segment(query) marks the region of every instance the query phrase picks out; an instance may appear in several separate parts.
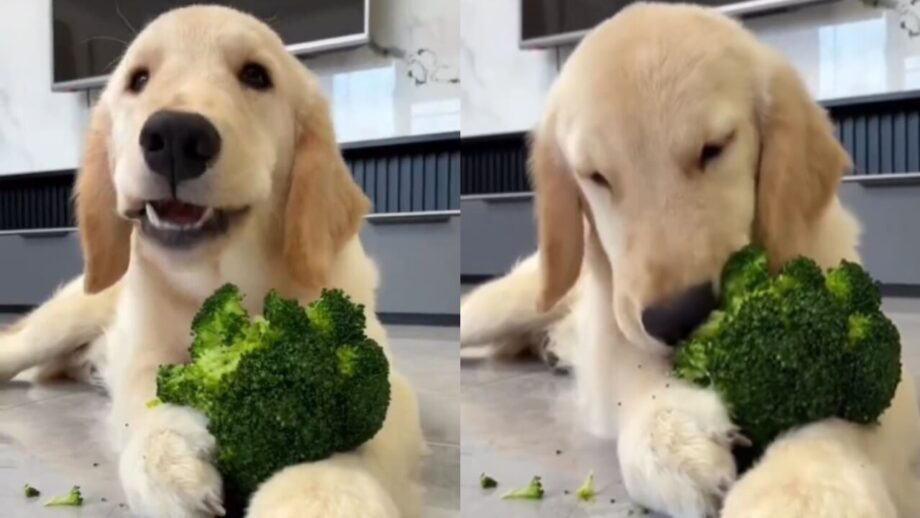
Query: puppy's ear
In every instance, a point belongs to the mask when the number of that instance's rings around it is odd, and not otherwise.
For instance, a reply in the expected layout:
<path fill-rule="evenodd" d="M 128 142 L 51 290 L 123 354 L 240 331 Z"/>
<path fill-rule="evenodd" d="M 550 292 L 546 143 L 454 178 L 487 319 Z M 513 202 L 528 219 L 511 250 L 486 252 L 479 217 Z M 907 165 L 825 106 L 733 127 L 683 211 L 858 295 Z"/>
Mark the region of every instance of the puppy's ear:
<path fill-rule="evenodd" d="M 542 282 L 541 297 L 538 305 L 539 311 L 548 311 L 567 293 L 579 277 L 584 253 L 584 236 L 582 203 L 578 188 L 556 143 L 546 130 L 546 125 L 536 135 L 532 142 L 530 162 L 531 177 L 535 192 L 536 211 Z"/>
<path fill-rule="evenodd" d="M 116 283 L 127 270 L 130 257 L 130 244 L 132 225 L 117 214 L 117 203 L 109 150 L 111 121 L 106 108 L 100 105 L 93 110 L 83 152 L 83 157 L 74 192 L 77 219 L 84 259 L 84 288 L 87 293 L 97 293 Z"/>
<path fill-rule="evenodd" d="M 298 115 L 298 135 L 284 215 L 283 257 L 292 276 L 306 287 L 318 289 L 326 284 L 330 267 L 335 256 L 350 239 L 358 233 L 363 218 L 370 208 L 370 202 L 354 181 L 338 149 L 327 103 L 310 78 L 305 78 L 309 88 L 303 95 L 310 97 L 301 105 Z"/>
<path fill-rule="evenodd" d="M 849 156 L 836 139 L 829 119 L 824 109 L 814 102 L 794 69 L 783 61 L 772 76 L 762 117 L 761 152 L 758 180 L 755 240 L 767 249 L 772 267 L 777 267 L 787 260 L 804 252 L 815 224 L 836 194 L 841 178 L 852 166 Z"/>

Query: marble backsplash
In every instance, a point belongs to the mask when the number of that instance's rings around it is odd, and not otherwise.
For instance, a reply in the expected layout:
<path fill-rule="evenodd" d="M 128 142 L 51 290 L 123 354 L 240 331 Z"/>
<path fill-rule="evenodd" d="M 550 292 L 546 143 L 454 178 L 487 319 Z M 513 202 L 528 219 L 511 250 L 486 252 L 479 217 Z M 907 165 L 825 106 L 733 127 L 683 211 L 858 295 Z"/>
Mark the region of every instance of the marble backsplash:
<path fill-rule="evenodd" d="M 305 58 L 304 63 L 317 74 L 332 103 L 338 139 L 344 143 L 460 130 L 461 91 L 459 82 L 460 17 L 458 0 L 371 0 L 371 25 L 372 45 Z M 0 0 L 0 175 L 73 168 L 77 165 L 89 109 L 87 93 L 55 93 L 50 91 L 51 71 L 50 0 Z"/>
<path fill-rule="evenodd" d="M 305 58 L 304 62 L 318 75 L 332 102 L 337 132 L 342 143 L 460 130 L 466 136 L 530 130 L 538 119 L 545 94 L 571 48 L 521 51 L 518 46 L 519 0 L 372 0 L 372 45 Z M 870 8 L 858 0 L 838 0 L 747 21 L 748 26 L 792 60 L 817 98 L 828 99 L 920 89 L 920 37 L 912 37 L 900 25 L 903 17 L 893 9 Z M 72 168 L 77 164 L 88 111 L 86 93 L 51 93 L 50 0 L 1 0 L 0 5 L 0 174 Z"/>
<path fill-rule="evenodd" d="M 785 54 L 797 68 L 815 97 L 824 100 L 916 90 L 920 89 L 920 37 L 910 35 L 913 12 L 901 13 L 894 9 L 873 8 L 858 0 L 835 0 L 776 14 L 746 20 L 746 24 L 765 41 Z M 462 134 L 468 136 L 530 130 L 537 123 L 545 94 L 557 71 L 557 63 L 563 62 L 572 49 L 522 50 L 518 48 L 519 0 L 461 0 L 461 62 L 463 111 Z M 919 5 L 906 8 L 920 12 Z"/>

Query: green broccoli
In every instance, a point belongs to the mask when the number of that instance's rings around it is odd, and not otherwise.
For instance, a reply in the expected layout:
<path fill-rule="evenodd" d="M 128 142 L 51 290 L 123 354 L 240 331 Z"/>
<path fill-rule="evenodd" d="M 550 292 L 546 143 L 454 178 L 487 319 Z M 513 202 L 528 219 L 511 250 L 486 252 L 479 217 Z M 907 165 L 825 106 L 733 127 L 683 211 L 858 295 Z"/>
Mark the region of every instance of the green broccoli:
<path fill-rule="evenodd" d="M 748 247 L 742 249 L 731 256 L 723 268 L 721 279 L 722 296 L 723 306 L 730 306 L 730 301 L 738 301 L 742 295 L 768 283 L 771 278 L 767 257 L 754 247 Z"/>
<path fill-rule="evenodd" d="M 881 294 L 877 284 L 860 265 L 844 260 L 838 267 L 828 272 L 825 280 L 827 288 L 837 301 L 843 306 L 843 310 L 848 314 L 857 313 L 874 313 L 879 310 L 881 302 Z"/>
<path fill-rule="evenodd" d="M 206 415 L 218 445 L 217 466 L 223 476 L 230 506 L 243 504 L 260 483 L 284 466 L 323 459 L 337 452 L 351 451 L 373 437 L 382 426 L 390 400 L 389 363 L 380 345 L 365 336 L 364 306 L 354 304 L 341 290 L 327 290 L 306 308 L 271 291 L 264 299 L 262 317 L 250 318 L 237 287 L 227 284 L 206 300 L 193 322 L 192 363 L 161 366 L 157 379 L 157 396 L 162 402 L 194 407 Z"/>
<path fill-rule="evenodd" d="M 825 275 L 814 261 L 800 256 L 783 264 L 776 276 L 769 275 L 765 251 L 749 245 L 732 256 L 723 271 L 723 293 L 721 306 L 677 351 L 674 366 L 675 376 L 704 386 L 712 386 L 727 404 L 733 420 L 758 447 L 763 447 L 784 431 L 796 426 L 834 416 L 862 423 L 874 423 L 890 403 L 900 378 L 900 345 L 897 330 L 880 310 L 878 289 L 861 266 L 845 262 Z"/>
<path fill-rule="evenodd" d="M 24 495 L 28 498 L 32 498 L 40 496 L 41 492 L 37 489 L 28 484 L 25 484 L 24 489 Z"/>
<path fill-rule="evenodd" d="M 845 361 L 847 369 L 840 377 L 843 387 L 843 400 L 841 409 L 838 414 L 841 418 L 860 423 L 874 423 L 892 400 L 900 380 L 901 369 L 900 354 L 900 336 L 896 326 L 879 311 L 869 313 L 857 313 L 849 315 L 848 324 L 848 339 L 845 346 Z"/>
<path fill-rule="evenodd" d="M 589 472 L 584 482 L 576 491 L 576 496 L 579 500 L 586 501 L 592 501 L 595 497 L 597 495 L 594 484 L 594 476 L 593 472 Z"/>
<path fill-rule="evenodd" d="M 544 491 L 540 476 L 534 476 L 528 486 L 511 490 L 501 497 L 504 499 L 524 499 L 537 500 L 542 499 L 544 495 Z"/>
<path fill-rule="evenodd" d="M 53 506 L 82 506 L 83 502 L 83 498 L 79 486 L 73 486 L 73 487 L 68 494 L 52 498 L 45 505 L 46 507 Z"/>
<path fill-rule="evenodd" d="M 488 476 L 484 473 L 482 473 L 479 478 L 480 486 L 483 489 L 491 489 L 497 487 L 498 483 L 494 478 Z"/>

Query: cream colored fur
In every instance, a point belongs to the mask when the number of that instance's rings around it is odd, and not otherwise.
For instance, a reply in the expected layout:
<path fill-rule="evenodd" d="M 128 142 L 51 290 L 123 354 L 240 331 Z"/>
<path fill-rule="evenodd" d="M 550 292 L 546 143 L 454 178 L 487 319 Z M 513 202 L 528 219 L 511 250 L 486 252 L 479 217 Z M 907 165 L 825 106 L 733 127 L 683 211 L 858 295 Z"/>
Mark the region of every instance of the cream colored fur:
<path fill-rule="evenodd" d="M 894 401 L 876 428 L 831 420 L 790 432 L 771 446 L 763 460 L 739 480 L 730 447 L 742 440 L 716 393 L 677 381 L 670 376 L 671 350 L 643 331 L 641 309 L 703 281 L 718 283 L 720 269 L 731 251 L 752 241 L 765 245 L 774 266 L 797 254 L 808 255 L 827 268 L 843 259 L 858 260 L 859 225 L 836 197 L 838 182 L 850 165 L 823 111 L 812 100 L 787 60 L 757 41 L 737 23 L 704 8 L 682 5 L 636 4 L 599 26 L 572 53 L 553 88 L 533 144 L 531 163 L 535 187 L 540 250 L 503 277 L 470 292 L 461 306 L 461 345 L 516 343 L 532 335 L 549 335 L 556 354 L 575 365 L 577 406 L 588 430 L 616 440 L 624 483 L 631 497 L 642 505 L 678 518 L 749 518 L 920 517 L 920 476 L 910 466 L 920 458 L 920 420 L 914 383 L 906 371 Z M 709 162 L 699 159 L 704 145 L 722 145 L 722 152 Z"/>
<path fill-rule="evenodd" d="M 377 268 L 363 248 L 356 233 L 369 204 L 349 176 L 337 148 L 326 103 L 312 75 L 284 49 L 279 37 L 257 19 L 228 8 L 197 6 L 171 11 L 151 23 L 129 48 L 95 108 L 77 188 L 79 223 L 87 263 L 85 273 L 0 336 L 0 377 L 7 379 L 34 365 L 49 375 L 64 372 L 88 377 L 90 365 L 99 371 L 111 395 L 111 444 L 120 454 L 120 477 L 133 513 L 154 518 L 204 517 L 223 514 L 221 480 L 212 464 L 215 444 L 203 416 L 190 409 L 164 405 L 149 410 L 145 404 L 155 396 L 155 375 L 159 364 L 187 361 L 190 321 L 205 297 L 226 282 L 241 287 L 251 312 L 258 312 L 265 293 L 272 288 L 305 304 L 315 299 L 323 287 L 342 289 L 366 308 L 369 335 L 387 350 L 387 336 L 376 315 Z M 385 424 L 375 437 L 352 453 L 285 469 L 264 483 L 252 499 L 248 517 L 418 518 L 422 511 L 417 468 L 424 449 L 415 395 L 407 379 L 393 369 L 391 401 Z M 127 217 L 147 200 L 164 196 L 167 190 L 162 180 L 148 171 L 138 145 L 138 132 L 149 115 L 164 108 L 200 112 L 214 123 L 224 140 L 220 157 L 201 178 L 179 185 L 180 198 L 200 205 L 249 209 L 225 235 L 189 250 L 166 249 L 150 239 Z M 238 72 L 247 61 L 259 62 L 269 70 L 274 86 L 264 93 L 248 89 L 238 81 Z M 125 90 L 131 75 L 140 67 L 150 68 L 150 81 L 140 94 Z"/>

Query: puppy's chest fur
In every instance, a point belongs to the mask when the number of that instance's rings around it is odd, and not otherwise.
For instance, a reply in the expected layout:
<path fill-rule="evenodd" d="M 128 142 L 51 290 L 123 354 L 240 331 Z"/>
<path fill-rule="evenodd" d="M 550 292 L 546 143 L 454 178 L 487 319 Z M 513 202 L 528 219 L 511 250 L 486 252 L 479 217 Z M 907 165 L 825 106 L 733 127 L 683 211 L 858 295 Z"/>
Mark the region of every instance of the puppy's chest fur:
<path fill-rule="evenodd" d="M 147 250 L 137 251 L 124 281 L 124 286 L 115 319 L 109 332 L 109 341 L 119 342 L 117 352 L 109 348 L 113 360 L 120 356 L 130 356 L 140 352 L 141 348 L 152 347 L 170 350 L 168 354 L 175 361 L 185 361 L 191 338 L 190 331 L 191 322 L 204 300 L 224 284 L 231 283 L 239 287 L 244 296 L 244 304 L 252 315 L 261 314 L 264 296 L 271 290 L 275 290 L 284 296 L 296 298 L 302 303 L 307 303 L 318 295 L 302 288 L 290 278 L 280 261 L 274 260 L 259 247 L 229 246 L 212 261 L 202 261 L 187 263 L 176 257 L 161 256 Z M 159 343 L 135 343 L 139 337 L 151 337 Z"/>

